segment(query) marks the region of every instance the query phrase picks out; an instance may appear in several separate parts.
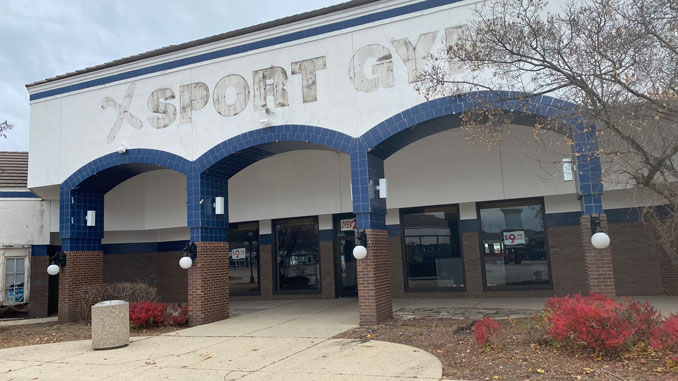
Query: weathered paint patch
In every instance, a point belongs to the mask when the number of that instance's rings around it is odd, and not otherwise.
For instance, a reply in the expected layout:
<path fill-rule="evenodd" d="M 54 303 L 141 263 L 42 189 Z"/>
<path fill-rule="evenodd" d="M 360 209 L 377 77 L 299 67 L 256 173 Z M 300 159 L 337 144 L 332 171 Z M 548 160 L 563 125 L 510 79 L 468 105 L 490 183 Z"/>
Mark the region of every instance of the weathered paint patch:
<path fill-rule="evenodd" d="M 183 124 L 192 122 L 192 112 L 203 108 L 207 103 L 209 99 L 209 88 L 205 83 L 201 82 L 192 83 L 180 86 L 180 123 Z"/>
<path fill-rule="evenodd" d="M 394 87 L 394 77 L 392 56 L 388 48 L 377 44 L 372 44 L 358 49 L 352 58 L 349 67 L 349 76 L 354 85 L 355 89 L 361 92 L 372 92 L 382 88 Z M 370 59 L 376 59 L 376 63 L 372 64 L 371 69 L 371 75 L 367 76 L 366 65 Z"/>
<path fill-rule="evenodd" d="M 426 58 L 430 52 L 438 32 L 434 31 L 435 32 L 424 33 L 420 35 L 415 45 L 414 46 L 408 38 L 393 40 L 391 42 L 396 51 L 405 64 L 408 70 L 408 82 L 411 83 L 417 82 L 421 80 L 422 70 L 426 64 Z"/>
<path fill-rule="evenodd" d="M 225 117 L 235 116 L 244 110 L 248 104 L 250 96 L 250 89 L 248 83 L 242 76 L 235 74 L 231 74 L 220 79 L 216 85 L 213 94 L 213 101 L 216 111 L 221 115 Z M 233 88 L 235 91 L 235 99 L 233 103 L 228 103 L 227 98 L 227 93 L 229 88 Z"/>
<path fill-rule="evenodd" d="M 172 124 L 176 118 L 176 108 L 173 104 L 161 101 L 171 100 L 175 99 L 174 91 L 170 88 L 162 88 L 156 90 L 151 93 L 148 99 L 147 104 L 150 111 L 157 114 L 161 114 L 162 116 L 149 117 L 148 120 L 152 128 L 161 129 L 165 128 Z"/>
<path fill-rule="evenodd" d="M 302 78 L 302 95 L 303 103 L 307 103 L 317 101 L 317 84 L 316 71 L 326 69 L 326 57 L 323 56 L 291 63 L 291 73 L 294 75 L 301 74 Z"/>
<path fill-rule="evenodd" d="M 445 31 L 446 47 L 450 47 L 454 45 L 461 34 L 465 33 L 469 30 L 467 25 L 463 25 L 461 26 L 446 28 Z M 463 66 L 455 64 L 451 64 L 448 71 L 450 75 L 460 74 L 464 71 Z"/>
<path fill-rule="evenodd" d="M 135 83 L 131 83 L 124 93 L 122 101 L 118 104 L 116 101 L 109 97 L 103 97 L 102 102 L 101 109 L 112 108 L 118 112 L 118 116 L 111 129 L 106 139 L 107 144 L 114 141 L 124 121 L 127 121 L 134 129 L 140 129 L 143 125 L 142 121 L 133 115 L 128 111 L 135 91 Z"/>
<path fill-rule="evenodd" d="M 253 75 L 254 107 L 255 110 L 263 110 L 269 107 L 267 100 L 268 97 L 272 97 L 274 102 L 274 107 L 284 107 L 289 105 L 288 98 L 288 93 L 284 87 L 287 82 L 288 77 L 284 68 L 277 66 L 271 66 L 271 67 L 254 71 Z"/>

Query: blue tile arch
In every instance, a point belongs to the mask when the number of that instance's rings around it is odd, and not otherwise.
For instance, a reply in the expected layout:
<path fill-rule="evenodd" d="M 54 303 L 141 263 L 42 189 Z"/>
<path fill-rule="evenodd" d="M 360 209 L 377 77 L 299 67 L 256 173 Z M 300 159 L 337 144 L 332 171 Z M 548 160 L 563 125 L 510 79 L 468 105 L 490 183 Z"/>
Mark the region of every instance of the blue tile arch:
<path fill-rule="evenodd" d="M 350 136 L 337 131 L 315 126 L 290 124 L 267 127 L 247 132 L 229 139 L 218 144 L 202 155 L 194 163 L 194 170 L 200 173 L 207 173 L 229 178 L 245 167 L 257 161 L 275 154 L 303 148 L 329 149 L 349 154 L 351 153 L 354 138 Z"/>
<path fill-rule="evenodd" d="M 188 225 L 191 229 L 191 239 L 199 241 L 224 240 L 228 223 L 227 214 L 216 216 L 211 206 L 216 196 L 227 197 L 227 179 L 254 162 L 278 153 L 301 149 L 327 149 L 350 154 L 354 211 L 357 215 L 359 227 L 385 229 L 385 201 L 376 197 L 375 185 L 384 174 L 383 160 L 405 145 L 437 131 L 441 127 L 411 129 L 442 117 L 452 116 L 481 107 L 488 107 L 542 117 L 561 119 L 574 129 L 574 152 L 577 159 L 579 191 L 584 214 L 598 214 L 603 212 L 601 198 L 603 190 L 595 127 L 575 118 L 575 105 L 547 96 L 531 97 L 523 95 L 522 100 L 514 100 L 522 95 L 516 92 L 475 92 L 426 102 L 399 113 L 373 127 L 360 137 L 354 138 L 337 131 L 306 125 L 277 125 L 247 132 L 220 143 L 192 162 L 167 152 L 147 149 L 132 149 L 124 154 L 113 153 L 92 161 L 78 170 L 61 184 L 61 238 L 67 240 L 65 246 L 72 246 L 80 238 L 84 247 L 96 247 L 95 241 L 103 236 L 103 195 L 119 183 L 140 173 L 161 168 L 173 169 L 187 176 L 188 204 Z M 87 210 L 98 210 L 96 229 L 85 227 L 84 216 Z M 457 127 L 453 122 L 445 125 L 447 129 Z M 525 118 L 526 123 L 533 119 Z"/>
<path fill-rule="evenodd" d="M 221 215 L 216 215 L 212 206 L 216 197 L 228 197 L 228 179 L 246 167 L 258 161 L 276 154 L 301 149 L 318 149 L 331 150 L 350 154 L 355 139 L 337 131 L 315 126 L 287 124 L 272 126 L 250 131 L 221 142 L 206 152 L 193 162 L 187 185 L 188 225 L 191 232 L 191 241 L 221 241 L 226 239 L 228 224 L 228 211 Z"/>
<path fill-rule="evenodd" d="M 602 201 L 603 188 L 601 164 L 598 149 L 595 125 L 582 120 L 575 104 L 549 96 L 535 96 L 513 91 L 478 91 L 453 96 L 445 97 L 423 103 L 394 115 L 378 124 L 356 139 L 354 146 L 359 151 L 363 150 L 382 159 L 387 158 L 401 148 L 421 138 L 443 130 L 461 126 L 458 119 L 461 113 L 475 110 L 491 108 L 516 113 L 525 117 L 515 122 L 527 125 L 534 123 L 536 117 L 562 120 L 569 130 L 558 130 L 554 132 L 571 134 L 574 138 L 573 153 L 576 159 L 578 178 L 578 191 L 584 214 L 603 214 Z M 433 122 L 439 118 L 457 116 L 438 125 Z M 353 155 L 364 157 L 365 153 L 355 153 Z M 366 165 L 358 164 L 359 171 Z"/>
<path fill-rule="evenodd" d="M 76 171 L 61 184 L 62 188 L 69 189 L 78 189 L 86 191 L 101 192 L 105 193 L 120 183 L 138 174 L 156 169 L 172 169 L 185 175 L 189 174 L 192 166 L 190 161 L 179 156 L 163 151 L 151 149 L 128 149 L 124 154 L 114 153 L 108 154 L 91 161 Z"/>
<path fill-rule="evenodd" d="M 192 167 L 191 162 L 176 155 L 163 151 L 148 149 L 129 149 L 124 154 L 112 153 L 93 160 L 76 171 L 63 182 L 60 187 L 60 224 L 59 233 L 63 243 L 62 247 L 64 251 L 98 251 L 102 249 L 101 240 L 103 236 L 104 220 L 104 195 L 114 187 L 127 179 L 144 172 L 161 169 L 172 169 L 188 176 Z M 96 214 L 95 226 L 87 226 L 85 217 L 88 210 L 94 210 Z"/>

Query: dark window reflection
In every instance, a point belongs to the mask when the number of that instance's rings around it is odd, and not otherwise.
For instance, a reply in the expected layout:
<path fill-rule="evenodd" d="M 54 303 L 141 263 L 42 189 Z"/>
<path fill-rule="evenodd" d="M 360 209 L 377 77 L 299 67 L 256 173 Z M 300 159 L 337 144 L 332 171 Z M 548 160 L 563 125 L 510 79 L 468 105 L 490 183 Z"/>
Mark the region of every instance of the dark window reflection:
<path fill-rule="evenodd" d="M 301 290 L 320 290 L 320 270 L 319 237 L 317 219 L 312 217 L 276 221 L 275 225 L 276 243 L 277 289 L 282 291 Z"/>
<path fill-rule="evenodd" d="M 24 302 L 25 263 L 25 258 L 19 258 L 7 257 L 5 263 L 5 300 L 6 304 L 15 304 Z"/>
<path fill-rule="evenodd" d="M 230 294 L 236 296 L 241 295 L 259 295 L 260 291 L 259 284 L 259 230 L 257 221 L 252 223 L 231 223 L 229 227 L 228 236 L 230 261 L 229 266 L 230 290 Z"/>
<path fill-rule="evenodd" d="M 464 287 L 464 275 L 460 245 L 458 208 L 454 206 L 446 206 L 444 207 L 432 207 L 403 210 L 402 215 L 402 226 L 404 233 L 407 290 L 420 290 L 451 289 Z"/>
<path fill-rule="evenodd" d="M 518 201 L 496 202 L 483 204 L 479 209 L 481 228 L 481 250 L 483 255 L 486 287 L 512 286 L 549 285 L 549 271 L 542 205 L 539 199 L 529 201 Z"/>

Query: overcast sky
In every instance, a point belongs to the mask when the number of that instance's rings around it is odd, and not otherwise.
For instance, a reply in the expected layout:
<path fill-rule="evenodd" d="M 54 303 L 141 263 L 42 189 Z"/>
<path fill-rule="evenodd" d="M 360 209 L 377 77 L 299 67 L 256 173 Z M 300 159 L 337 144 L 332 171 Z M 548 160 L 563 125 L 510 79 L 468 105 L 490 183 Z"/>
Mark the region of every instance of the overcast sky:
<path fill-rule="evenodd" d="M 0 122 L 7 120 L 14 124 L 14 129 L 8 132 L 7 140 L 0 138 L 0 151 L 28 151 L 29 115 L 29 102 L 25 84 L 154 49 L 213 35 L 342 2 L 346 0 L 289 0 L 285 1 L 263 0 L 224 0 L 220 1 L 198 0 L 106 0 L 0 0 L 0 112 Z"/>

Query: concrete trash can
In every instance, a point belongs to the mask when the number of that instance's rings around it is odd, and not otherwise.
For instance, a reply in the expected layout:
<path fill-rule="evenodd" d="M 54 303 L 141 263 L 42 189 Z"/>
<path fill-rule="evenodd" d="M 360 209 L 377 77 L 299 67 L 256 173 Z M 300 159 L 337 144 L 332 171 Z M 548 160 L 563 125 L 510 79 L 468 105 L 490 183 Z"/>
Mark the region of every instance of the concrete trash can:
<path fill-rule="evenodd" d="M 92 325 L 92 345 L 93 349 L 111 349 L 129 345 L 129 306 L 128 302 L 120 300 L 113 300 L 111 301 L 104 301 L 96 304 L 91 307 Z"/>

